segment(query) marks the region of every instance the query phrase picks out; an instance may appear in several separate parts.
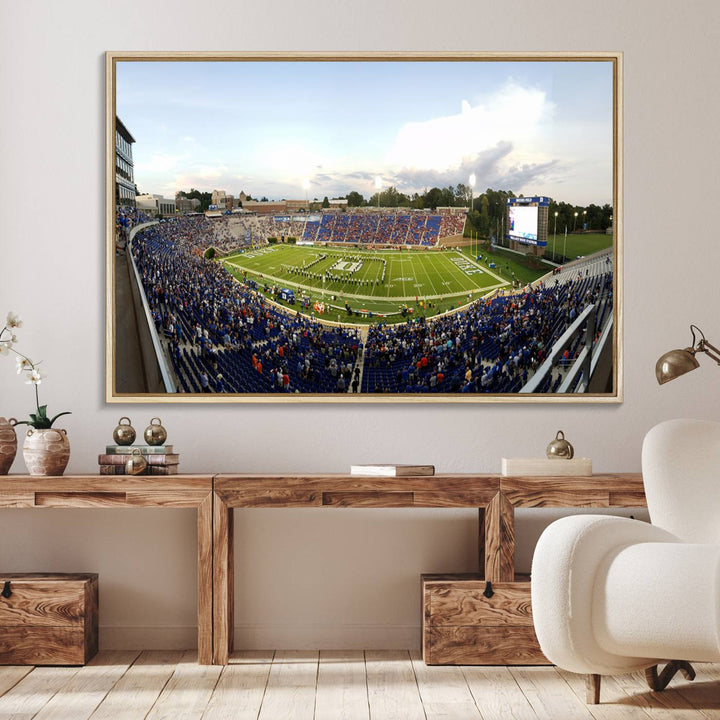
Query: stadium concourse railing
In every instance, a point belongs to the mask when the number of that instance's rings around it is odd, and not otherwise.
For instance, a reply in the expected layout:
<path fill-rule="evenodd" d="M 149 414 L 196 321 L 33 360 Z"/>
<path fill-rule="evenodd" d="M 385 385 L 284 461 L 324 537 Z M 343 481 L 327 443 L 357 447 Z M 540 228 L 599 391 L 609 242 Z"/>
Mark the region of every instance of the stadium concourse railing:
<path fill-rule="evenodd" d="M 584 345 L 567 371 L 556 393 L 578 392 L 590 392 L 590 383 L 607 350 L 612 348 L 612 332 L 613 322 L 611 317 L 603 329 L 597 343 L 594 343 L 597 305 L 591 304 L 585 308 L 552 347 L 546 359 L 530 380 L 520 389 L 520 393 L 535 393 L 549 374 L 567 346 L 584 330 Z"/>
<path fill-rule="evenodd" d="M 156 385 L 156 380 L 161 381 L 166 393 L 175 393 L 177 388 L 162 345 L 155 326 L 150 308 L 132 250 L 134 237 L 139 231 L 154 225 L 158 224 L 158 220 L 136 225 L 130 231 L 127 246 L 127 256 L 129 260 L 129 270 L 133 301 L 137 323 L 141 354 L 148 386 Z"/>
<path fill-rule="evenodd" d="M 613 362 L 612 358 L 613 340 L 612 333 L 614 325 L 612 314 L 601 331 L 599 338 L 593 343 L 596 331 L 597 307 L 591 305 L 577 318 L 554 345 L 545 361 L 529 381 L 520 389 L 520 393 L 534 393 L 548 374 L 552 372 L 553 367 L 563 351 L 580 332 L 587 318 L 584 347 L 567 372 L 556 392 L 561 393 L 571 392 L 577 383 L 577 392 L 603 392 L 608 378 L 612 373 Z M 601 250 L 589 256 L 572 261 L 560 267 L 566 270 L 579 271 L 610 254 L 612 250 Z M 553 271 L 530 283 L 532 287 L 537 287 L 553 279 Z M 582 373 L 582 378 L 578 384 L 579 377 Z"/>

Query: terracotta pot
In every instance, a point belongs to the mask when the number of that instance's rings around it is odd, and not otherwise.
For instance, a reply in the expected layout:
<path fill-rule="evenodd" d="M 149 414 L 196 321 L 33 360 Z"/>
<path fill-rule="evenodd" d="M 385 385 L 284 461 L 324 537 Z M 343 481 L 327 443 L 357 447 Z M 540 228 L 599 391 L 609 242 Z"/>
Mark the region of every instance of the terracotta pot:
<path fill-rule="evenodd" d="M 28 428 L 23 445 L 23 454 L 29 473 L 34 476 L 57 476 L 62 475 L 68 463 L 70 455 L 70 447 L 66 431 L 62 429 L 40 429 Z"/>
<path fill-rule="evenodd" d="M 4 417 L 0 417 L 0 475 L 7 475 L 17 453 L 17 439 L 14 427 L 14 417 L 7 421 Z"/>

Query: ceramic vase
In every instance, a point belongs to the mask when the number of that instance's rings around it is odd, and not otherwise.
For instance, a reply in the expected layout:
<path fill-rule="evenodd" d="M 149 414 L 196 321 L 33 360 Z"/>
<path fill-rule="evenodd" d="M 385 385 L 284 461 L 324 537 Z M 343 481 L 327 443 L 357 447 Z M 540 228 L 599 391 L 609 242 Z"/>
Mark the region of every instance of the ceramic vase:
<path fill-rule="evenodd" d="M 66 431 L 62 429 L 37 429 L 30 427 L 27 432 L 23 445 L 23 454 L 28 471 L 32 476 L 58 476 L 62 475 L 68 463 L 70 455 L 70 446 Z"/>
<path fill-rule="evenodd" d="M 14 419 L 7 420 L 3 417 L 0 417 L 0 475 L 7 475 L 14 460 L 17 450 L 17 439 L 14 427 Z"/>

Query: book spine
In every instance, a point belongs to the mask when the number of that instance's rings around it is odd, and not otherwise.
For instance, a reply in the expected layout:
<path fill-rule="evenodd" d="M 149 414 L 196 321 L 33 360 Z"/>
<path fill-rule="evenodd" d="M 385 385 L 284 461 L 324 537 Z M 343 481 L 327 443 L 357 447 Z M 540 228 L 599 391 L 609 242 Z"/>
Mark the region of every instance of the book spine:
<path fill-rule="evenodd" d="M 427 476 L 433 476 L 435 472 L 434 466 L 417 466 L 412 468 L 400 467 L 396 468 L 395 476 L 398 477 Z"/>
<path fill-rule="evenodd" d="M 156 455 L 152 455 L 142 456 L 149 465 L 177 465 L 179 462 L 179 454 Z M 98 456 L 98 461 L 100 465 L 120 465 L 124 466 L 130 456 L 124 455 L 102 454 Z"/>
<path fill-rule="evenodd" d="M 99 464 L 99 475 L 118 475 L 125 474 L 125 468 L 124 464 L 120 465 L 104 464 Z"/>
<path fill-rule="evenodd" d="M 116 455 L 128 455 L 132 454 L 134 450 L 139 450 L 144 455 L 169 454 L 173 453 L 174 446 L 170 445 L 159 446 L 137 445 L 129 445 L 124 446 L 118 445 L 108 445 L 106 448 L 106 453 Z"/>
<path fill-rule="evenodd" d="M 169 465 L 167 466 L 148 466 L 143 473 L 138 474 L 141 476 L 144 475 L 155 475 L 157 476 L 172 475 L 178 474 L 179 465 Z M 99 467 L 99 475 L 126 475 L 125 466 L 123 465 L 101 465 Z"/>
<path fill-rule="evenodd" d="M 178 465 L 170 465 L 166 466 L 149 466 L 146 471 L 146 474 L 151 475 L 171 475 L 178 474 Z"/>

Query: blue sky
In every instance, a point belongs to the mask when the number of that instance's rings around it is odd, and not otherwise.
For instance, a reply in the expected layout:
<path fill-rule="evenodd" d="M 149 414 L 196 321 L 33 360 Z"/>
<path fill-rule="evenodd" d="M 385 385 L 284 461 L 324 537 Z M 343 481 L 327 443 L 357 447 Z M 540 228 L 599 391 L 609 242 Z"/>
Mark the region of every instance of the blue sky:
<path fill-rule="evenodd" d="M 304 182 L 310 198 L 337 197 L 355 189 L 368 198 L 375 190 L 375 177 L 409 194 L 436 186 L 467 184 L 470 173 L 475 173 L 477 194 L 488 187 L 526 194 L 547 195 L 579 205 L 612 203 L 612 66 L 610 62 L 141 62 L 117 61 L 117 113 L 134 137 L 135 180 L 140 191 L 173 196 L 177 190 L 224 190 L 237 196 L 240 191 L 273 199 L 305 197 Z"/>

